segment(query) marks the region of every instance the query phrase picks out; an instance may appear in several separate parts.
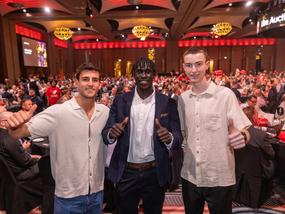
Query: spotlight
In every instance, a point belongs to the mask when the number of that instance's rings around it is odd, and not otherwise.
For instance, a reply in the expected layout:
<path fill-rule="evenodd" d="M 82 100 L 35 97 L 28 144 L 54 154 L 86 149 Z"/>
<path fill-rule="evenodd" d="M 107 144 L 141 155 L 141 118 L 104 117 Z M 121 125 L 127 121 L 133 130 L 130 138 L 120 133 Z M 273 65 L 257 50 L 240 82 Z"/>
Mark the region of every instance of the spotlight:
<path fill-rule="evenodd" d="M 44 6 L 44 11 L 47 13 L 51 13 L 51 9 L 50 8 L 46 6 L 45 8 Z"/>

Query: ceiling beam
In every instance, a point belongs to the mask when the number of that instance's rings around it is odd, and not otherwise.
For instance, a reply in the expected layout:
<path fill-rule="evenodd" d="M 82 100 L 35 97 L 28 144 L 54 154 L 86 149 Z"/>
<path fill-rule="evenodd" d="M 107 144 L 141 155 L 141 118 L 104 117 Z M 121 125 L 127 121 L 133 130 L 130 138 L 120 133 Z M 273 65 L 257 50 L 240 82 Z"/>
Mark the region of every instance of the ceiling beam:
<path fill-rule="evenodd" d="M 187 30 L 193 22 L 195 18 L 200 16 L 201 12 L 208 2 L 208 0 L 201 0 L 197 1 L 193 0 L 188 0 L 186 1 L 181 1 L 179 8 L 177 12 L 178 15 L 175 17 L 171 28 L 170 34 L 171 38 L 176 39 L 180 39 L 183 34 L 187 32 Z"/>

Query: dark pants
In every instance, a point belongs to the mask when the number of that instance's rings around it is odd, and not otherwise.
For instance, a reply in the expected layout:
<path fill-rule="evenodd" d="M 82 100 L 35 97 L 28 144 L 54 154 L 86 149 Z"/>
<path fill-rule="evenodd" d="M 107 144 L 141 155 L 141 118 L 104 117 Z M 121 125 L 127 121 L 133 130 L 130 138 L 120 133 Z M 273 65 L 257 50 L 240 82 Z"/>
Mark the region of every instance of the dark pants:
<path fill-rule="evenodd" d="M 117 184 L 117 188 L 119 199 L 119 208 L 121 214 L 138 214 L 138 206 L 141 198 L 143 202 L 144 214 L 161 214 L 165 195 L 165 187 L 159 186 L 155 168 L 150 169 L 137 170 L 135 169 L 125 169 L 125 170 L 121 179 Z"/>
<path fill-rule="evenodd" d="M 186 214 L 201 214 L 203 213 L 205 201 L 207 202 L 210 214 L 232 214 L 232 198 L 233 186 L 219 187 L 198 187 L 192 183 L 182 178 L 182 189 L 184 205 Z"/>

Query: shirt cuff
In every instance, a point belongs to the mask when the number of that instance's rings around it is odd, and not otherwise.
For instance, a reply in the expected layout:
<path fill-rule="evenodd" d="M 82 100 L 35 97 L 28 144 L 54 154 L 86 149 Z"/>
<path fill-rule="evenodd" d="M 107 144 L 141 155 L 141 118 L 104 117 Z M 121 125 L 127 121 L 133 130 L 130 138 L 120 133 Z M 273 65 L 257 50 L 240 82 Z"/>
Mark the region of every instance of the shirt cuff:
<path fill-rule="evenodd" d="M 109 144 L 113 144 L 113 143 L 117 142 L 117 139 L 111 139 L 109 136 L 110 130 L 109 130 L 107 135 L 107 139 Z"/>
<path fill-rule="evenodd" d="M 171 132 L 168 133 L 171 135 L 171 142 L 169 144 L 165 144 L 168 150 L 170 150 L 172 146 L 174 138 Z"/>

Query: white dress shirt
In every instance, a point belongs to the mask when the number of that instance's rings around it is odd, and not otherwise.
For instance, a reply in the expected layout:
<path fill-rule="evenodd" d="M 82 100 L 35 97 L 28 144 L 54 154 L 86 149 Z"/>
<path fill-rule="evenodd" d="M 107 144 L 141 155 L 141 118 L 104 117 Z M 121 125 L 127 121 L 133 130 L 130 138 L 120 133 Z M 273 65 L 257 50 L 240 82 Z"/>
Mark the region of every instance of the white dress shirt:
<path fill-rule="evenodd" d="M 139 96 L 135 88 L 135 92 L 131 107 L 130 118 L 130 143 L 128 156 L 127 161 L 134 163 L 143 163 L 152 161 L 155 159 L 154 154 L 153 145 L 153 141 L 155 109 L 155 91 L 147 98 L 143 99 Z"/>
<path fill-rule="evenodd" d="M 184 160 L 181 174 L 182 178 L 191 182 L 198 186 L 212 187 L 219 186 L 229 186 L 235 184 L 235 169 L 234 150 L 229 146 L 228 131 L 228 123 L 229 119 L 232 119 L 236 128 L 240 130 L 252 124 L 251 123 L 241 109 L 234 93 L 229 89 L 222 86 L 218 86 L 211 82 L 207 90 L 200 94 L 195 94 L 190 90 L 183 93 L 178 100 L 178 107 L 180 116 L 182 132 L 185 132 L 184 145 Z"/>

